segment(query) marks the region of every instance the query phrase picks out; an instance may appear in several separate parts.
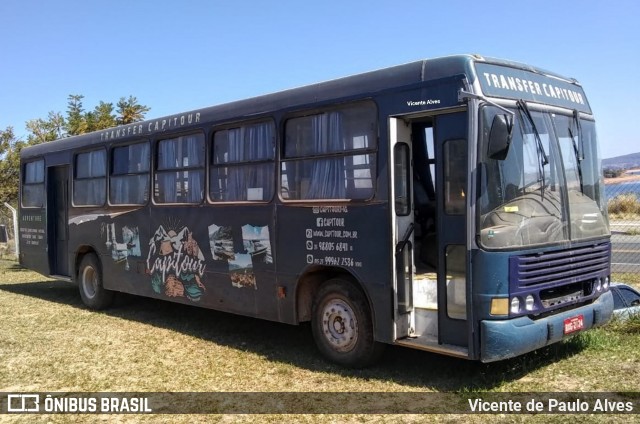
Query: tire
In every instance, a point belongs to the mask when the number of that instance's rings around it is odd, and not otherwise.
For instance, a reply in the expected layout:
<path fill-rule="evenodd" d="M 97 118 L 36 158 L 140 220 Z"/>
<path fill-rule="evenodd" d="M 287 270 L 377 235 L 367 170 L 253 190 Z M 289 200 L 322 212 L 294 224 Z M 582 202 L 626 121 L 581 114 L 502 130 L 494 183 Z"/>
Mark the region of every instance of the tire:
<path fill-rule="evenodd" d="M 371 365 L 379 358 L 385 346 L 374 340 L 372 315 L 364 294 L 356 287 L 347 281 L 340 279 L 331 279 L 321 286 L 314 300 L 312 312 L 312 330 L 314 339 L 321 353 L 329 360 L 343 366 L 353 368 L 361 368 Z"/>
<path fill-rule="evenodd" d="M 108 290 L 103 287 L 103 282 L 100 262 L 94 254 L 87 254 L 82 259 L 78 274 L 78 279 L 80 295 L 84 304 L 89 308 L 95 310 L 101 310 L 110 306 L 113 302 L 114 292 Z"/>

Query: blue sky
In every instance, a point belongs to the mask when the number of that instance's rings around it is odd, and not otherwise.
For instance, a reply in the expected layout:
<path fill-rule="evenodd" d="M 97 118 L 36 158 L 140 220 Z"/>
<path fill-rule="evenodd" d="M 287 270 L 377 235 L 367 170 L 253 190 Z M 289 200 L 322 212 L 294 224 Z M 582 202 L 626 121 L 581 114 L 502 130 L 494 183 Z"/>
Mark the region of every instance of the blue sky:
<path fill-rule="evenodd" d="M 460 53 L 474 53 L 529 63 L 579 80 L 584 87 L 597 119 L 602 156 L 606 158 L 640 151 L 640 137 L 635 133 L 640 87 L 636 73 L 640 68 L 640 3 L 636 0 L 611 1 L 541 0 L 530 2 L 489 0 L 477 1 L 334 0 L 310 1 L 193 0 L 179 1 L 152 0 L 68 1 L 4 0 L 0 1 L 0 130 L 12 125 L 17 135 L 26 136 L 25 121 L 47 117 L 48 111 L 66 112 L 68 94 L 84 94 L 84 109 L 91 110 L 101 101 L 116 103 L 120 97 L 136 96 L 140 103 L 150 107 L 149 119 L 421 59 Z"/>

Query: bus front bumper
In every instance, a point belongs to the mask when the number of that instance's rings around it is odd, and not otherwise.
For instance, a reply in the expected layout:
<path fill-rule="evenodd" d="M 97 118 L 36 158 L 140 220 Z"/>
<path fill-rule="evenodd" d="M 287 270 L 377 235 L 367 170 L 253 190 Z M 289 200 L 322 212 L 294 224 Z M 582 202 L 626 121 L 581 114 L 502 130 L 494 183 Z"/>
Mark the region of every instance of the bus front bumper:
<path fill-rule="evenodd" d="M 487 320 L 481 321 L 481 354 L 480 361 L 485 362 L 491 362 L 510 358 L 544 347 L 576 333 L 565 335 L 565 321 L 583 315 L 583 330 L 604 324 L 610 320 L 613 312 L 613 296 L 608 290 L 591 304 L 544 318 L 533 320 L 526 316 L 507 320 Z"/>

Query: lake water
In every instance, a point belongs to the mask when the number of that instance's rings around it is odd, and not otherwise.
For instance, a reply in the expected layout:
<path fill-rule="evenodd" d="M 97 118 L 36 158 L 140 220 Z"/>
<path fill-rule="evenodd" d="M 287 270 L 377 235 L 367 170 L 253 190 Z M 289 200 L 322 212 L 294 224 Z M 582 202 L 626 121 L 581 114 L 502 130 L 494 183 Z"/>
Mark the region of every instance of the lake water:
<path fill-rule="evenodd" d="M 607 198 L 612 198 L 618 195 L 626 193 L 635 193 L 640 199 L 640 181 L 632 181 L 615 184 L 611 184 L 605 185 L 605 193 Z"/>

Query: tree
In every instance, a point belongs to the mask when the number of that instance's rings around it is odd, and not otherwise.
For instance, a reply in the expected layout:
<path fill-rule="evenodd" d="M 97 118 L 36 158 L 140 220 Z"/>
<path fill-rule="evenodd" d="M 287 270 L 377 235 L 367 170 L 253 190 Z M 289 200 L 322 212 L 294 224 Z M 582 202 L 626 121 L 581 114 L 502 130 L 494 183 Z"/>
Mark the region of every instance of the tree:
<path fill-rule="evenodd" d="M 81 95 L 69 95 L 68 98 L 67 117 L 66 130 L 68 136 L 79 135 L 87 132 L 88 127 L 83 107 L 82 100 L 85 97 Z"/>
<path fill-rule="evenodd" d="M 15 136 L 13 132 L 13 128 L 9 126 L 4 130 L 0 130 L 0 159 L 4 159 L 4 157 L 10 150 L 15 142 Z"/>
<path fill-rule="evenodd" d="M 99 105 L 95 107 L 92 116 L 92 125 L 90 130 L 93 131 L 104 129 L 116 126 L 117 124 L 116 116 L 113 113 L 113 103 L 107 103 L 100 101 Z"/>
<path fill-rule="evenodd" d="M 84 111 L 82 100 L 85 97 L 81 95 L 69 95 L 68 99 L 66 133 L 67 136 L 71 136 L 83 134 L 94 131 L 113 127 L 117 125 L 116 117 L 113 112 L 114 108 L 112 103 L 106 103 L 102 101 L 95 107 L 93 111 L 87 112 Z"/>
<path fill-rule="evenodd" d="M 69 95 L 68 100 L 66 125 L 65 127 L 67 136 L 71 136 L 83 134 L 90 132 L 127 124 L 144 120 L 145 114 L 151 109 L 146 106 L 138 104 L 137 98 L 133 96 L 129 96 L 129 98 L 121 97 L 117 105 L 117 116 L 114 112 L 114 104 L 102 101 L 91 111 L 85 112 L 83 105 L 84 95 Z"/>
<path fill-rule="evenodd" d="M 129 98 L 121 97 L 117 105 L 118 109 L 117 110 L 118 115 L 117 122 L 118 125 L 124 125 L 144 120 L 146 112 L 147 112 L 151 109 L 146 106 L 138 104 L 137 98 L 133 96 L 129 96 Z"/>
<path fill-rule="evenodd" d="M 619 177 L 623 174 L 625 170 L 621 168 L 604 168 L 603 170 L 603 174 L 605 178 L 615 178 Z"/>
<path fill-rule="evenodd" d="M 48 119 L 46 121 L 40 118 L 31 120 L 26 123 L 26 128 L 30 133 L 27 141 L 29 145 L 39 144 L 45 142 L 56 140 L 62 138 L 65 134 L 65 130 L 66 126 L 64 117 L 58 112 L 49 112 Z"/>
<path fill-rule="evenodd" d="M 68 95 L 66 119 L 60 112 L 49 112 L 47 119 L 32 119 L 25 124 L 28 132 L 26 141 L 18 140 L 15 135 L 12 127 L 8 127 L 4 130 L 0 130 L 0 205 L 5 202 L 16 204 L 18 199 L 18 185 L 20 170 L 20 152 L 23 147 L 53 141 L 68 136 L 80 135 L 89 132 L 127 124 L 144 120 L 145 113 L 149 111 L 149 107 L 138 104 L 137 98 L 133 96 L 119 98 L 117 116 L 115 115 L 113 103 L 100 102 L 93 111 L 85 112 L 83 105 L 84 95 Z"/>
<path fill-rule="evenodd" d="M 20 150 L 24 147 L 25 143 L 16 139 L 12 127 L 8 127 L 4 130 L 0 130 L 0 206 L 7 202 L 15 206 L 17 204 L 18 194 L 19 164 L 19 156 Z"/>

